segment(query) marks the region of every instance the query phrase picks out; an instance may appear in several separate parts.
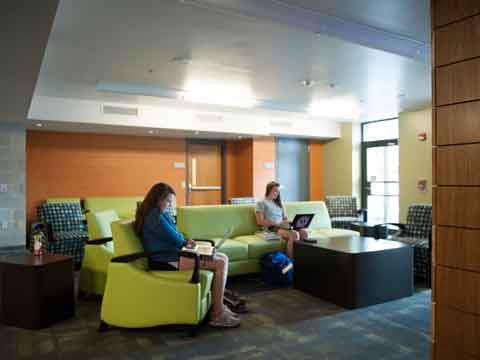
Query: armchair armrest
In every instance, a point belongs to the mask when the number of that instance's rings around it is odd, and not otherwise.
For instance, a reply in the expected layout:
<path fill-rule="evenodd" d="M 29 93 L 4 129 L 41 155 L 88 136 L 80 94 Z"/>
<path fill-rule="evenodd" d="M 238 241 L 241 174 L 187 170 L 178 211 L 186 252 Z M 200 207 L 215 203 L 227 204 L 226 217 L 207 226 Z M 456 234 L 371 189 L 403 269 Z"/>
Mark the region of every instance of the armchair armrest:
<path fill-rule="evenodd" d="M 379 234 L 381 228 L 386 228 L 387 234 L 388 236 L 388 228 L 391 226 L 398 228 L 398 231 L 391 235 L 397 236 L 401 234 L 406 228 L 406 224 L 400 223 L 384 223 L 380 224 L 374 225 L 376 233 Z"/>
<path fill-rule="evenodd" d="M 362 217 L 362 219 L 365 223 L 367 220 L 367 216 L 368 210 L 366 209 L 358 209 L 357 211 L 357 215 L 359 216 L 361 215 Z"/>
<path fill-rule="evenodd" d="M 111 237 L 105 237 L 107 238 L 102 238 L 98 239 L 88 240 L 85 242 L 87 246 L 88 245 L 102 245 L 107 243 L 113 240 L 113 238 Z"/>
<path fill-rule="evenodd" d="M 177 257 L 183 256 L 195 259 L 195 265 L 193 271 L 192 277 L 190 283 L 194 284 L 198 284 L 200 281 L 200 277 L 199 273 L 200 267 L 200 258 L 198 254 L 192 252 L 184 251 L 176 251 L 172 252 L 166 251 L 157 251 L 153 252 L 141 252 L 125 255 L 115 257 L 111 259 L 111 262 L 116 263 L 128 263 L 145 257 L 149 257 L 155 255 L 173 255 Z"/>

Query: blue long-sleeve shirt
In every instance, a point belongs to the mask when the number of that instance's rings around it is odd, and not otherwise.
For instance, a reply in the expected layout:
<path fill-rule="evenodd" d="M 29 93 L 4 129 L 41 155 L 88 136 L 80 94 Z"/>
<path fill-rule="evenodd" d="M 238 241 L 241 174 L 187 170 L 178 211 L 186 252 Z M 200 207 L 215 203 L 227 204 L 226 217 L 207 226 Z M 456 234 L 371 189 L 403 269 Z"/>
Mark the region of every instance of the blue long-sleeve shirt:
<path fill-rule="evenodd" d="M 169 213 L 165 212 L 162 213 L 160 209 L 155 208 L 150 211 L 144 223 L 143 230 L 142 239 L 144 250 L 148 252 L 161 251 L 167 251 L 174 252 L 179 250 L 185 245 L 185 240 L 182 234 L 177 229 Z M 169 262 L 178 260 L 176 256 L 157 255 L 150 257 L 150 261 Z"/>

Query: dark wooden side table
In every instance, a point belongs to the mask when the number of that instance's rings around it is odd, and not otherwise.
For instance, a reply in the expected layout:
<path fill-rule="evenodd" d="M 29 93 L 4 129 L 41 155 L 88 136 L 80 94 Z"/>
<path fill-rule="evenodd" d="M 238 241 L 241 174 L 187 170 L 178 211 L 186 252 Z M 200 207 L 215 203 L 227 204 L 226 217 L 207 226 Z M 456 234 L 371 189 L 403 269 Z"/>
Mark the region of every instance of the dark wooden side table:
<path fill-rule="evenodd" d="M 45 328 L 56 322 L 73 316 L 75 311 L 74 304 L 74 291 L 73 262 L 71 257 L 50 254 L 37 257 L 31 255 L 9 256 L 0 257 L 0 322 L 6 325 L 30 329 Z"/>
<path fill-rule="evenodd" d="M 343 237 L 321 240 L 314 244 L 299 241 L 294 243 L 294 288 L 306 292 L 346 308 L 356 308 L 380 303 L 413 295 L 413 247 L 399 242 L 384 240 L 376 240 L 368 237 L 347 236 Z"/>

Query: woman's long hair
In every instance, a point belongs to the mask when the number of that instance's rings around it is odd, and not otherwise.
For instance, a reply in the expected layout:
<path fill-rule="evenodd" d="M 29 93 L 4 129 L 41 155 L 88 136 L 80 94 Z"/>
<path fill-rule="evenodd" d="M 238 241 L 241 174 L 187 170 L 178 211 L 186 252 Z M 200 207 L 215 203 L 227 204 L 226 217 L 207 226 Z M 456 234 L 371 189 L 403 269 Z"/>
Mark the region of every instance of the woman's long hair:
<path fill-rule="evenodd" d="M 158 207 L 158 201 L 163 200 L 170 194 L 176 195 L 174 189 L 169 185 L 165 183 L 157 183 L 151 188 L 139 206 L 137 206 L 134 228 L 137 235 L 141 237 L 143 232 L 143 228 L 146 219 L 151 210 Z"/>
<path fill-rule="evenodd" d="M 272 190 L 276 187 L 280 187 L 280 185 L 279 183 L 275 181 L 270 181 L 266 186 L 265 198 L 266 197 L 268 197 Z M 278 205 L 278 206 L 282 208 L 283 207 L 281 198 L 280 193 L 279 193 L 277 198 L 272 201 Z"/>

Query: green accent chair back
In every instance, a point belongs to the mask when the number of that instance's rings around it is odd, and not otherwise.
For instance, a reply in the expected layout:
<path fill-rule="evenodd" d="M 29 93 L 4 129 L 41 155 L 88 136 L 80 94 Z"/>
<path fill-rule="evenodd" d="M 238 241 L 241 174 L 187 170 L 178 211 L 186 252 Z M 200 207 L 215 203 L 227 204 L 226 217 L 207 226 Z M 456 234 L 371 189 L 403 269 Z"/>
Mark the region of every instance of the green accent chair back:
<path fill-rule="evenodd" d="M 135 233 L 132 221 L 117 221 L 112 224 L 112 231 L 116 256 L 109 262 L 107 281 L 101 309 L 101 318 L 102 324 L 131 328 L 139 328 L 173 324 L 183 324 L 198 325 L 206 315 L 211 305 L 212 299 L 211 286 L 213 278 L 213 272 L 200 270 L 198 280 L 193 281 L 192 271 L 148 271 L 146 258 L 128 256 L 136 253 L 142 255 L 143 249 L 140 239 Z"/>
<path fill-rule="evenodd" d="M 119 220 L 111 224 L 113 241 L 114 243 L 114 252 L 115 256 L 119 256 L 126 255 L 143 252 L 144 250 L 140 239 L 135 232 L 134 227 L 134 220 Z M 143 269 L 148 269 L 148 262 L 146 258 L 144 258 L 136 262 Z"/>
<path fill-rule="evenodd" d="M 107 210 L 115 210 L 120 218 L 125 219 L 129 219 L 134 218 L 137 206 L 137 202 L 143 201 L 143 196 L 133 196 L 131 197 L 89 197 L 85 198 L 84 203 L 84 209 L 90 212 L 95 212 Z"/>
<path fill-rule="evenodd" d="M 258 229 L 255 218 L 255 205 L 216 205 L 214 206 L 195 206 L 181 207 L 177 208 L 177 226 L 180 231 L 184 233 L 187 238 L 208 238 L 222 237 L 224 233 L 229 227 L 233 227 L 233 232 L 230 237 L 233 238 L 238 236 L 254 234 Z"/>

